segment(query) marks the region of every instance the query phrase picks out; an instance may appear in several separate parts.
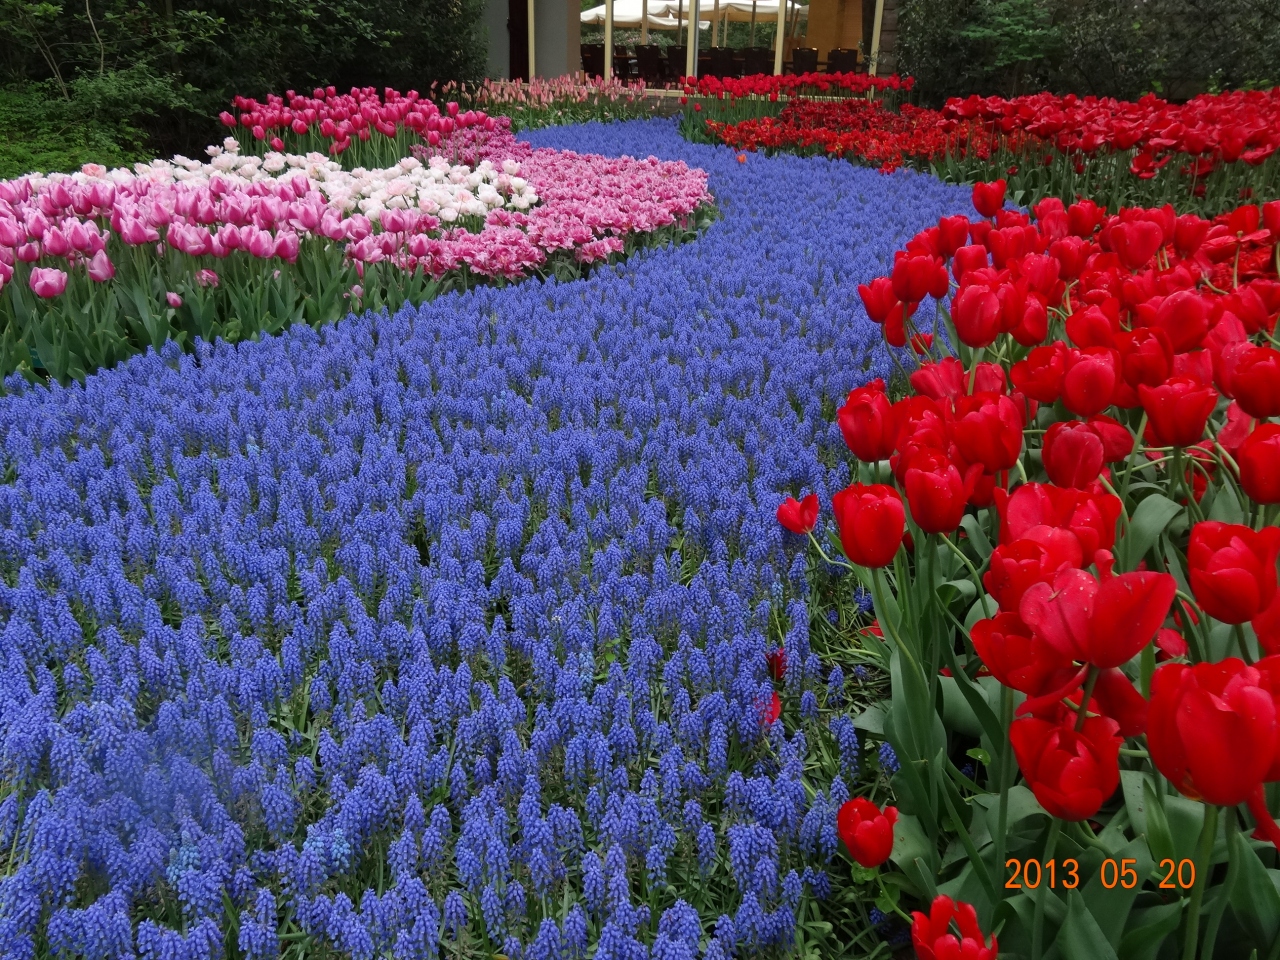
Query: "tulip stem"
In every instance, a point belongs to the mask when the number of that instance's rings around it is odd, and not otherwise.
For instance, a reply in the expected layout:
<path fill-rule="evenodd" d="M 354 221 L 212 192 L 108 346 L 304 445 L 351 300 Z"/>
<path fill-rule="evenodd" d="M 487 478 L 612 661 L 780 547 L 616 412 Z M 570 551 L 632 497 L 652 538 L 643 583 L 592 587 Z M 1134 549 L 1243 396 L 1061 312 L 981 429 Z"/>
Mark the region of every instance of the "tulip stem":
<path fill-rule="evenodd" d="M 996 845 L 996 864 L 1004 863 L 1004 859 L 1008 814 L 1008 798 L 1010 786 L 1010 761 L 1012 757 L 1012 746 L 1008 733 L 1012 723 L 1014 707 L 1012 688 L 1001 685 L 1001 723 L 1005 734 L 1000 757 L 998 786 L 1000 795 L 998 818 L 998 831 L 995 839 Z"/>
<path fill-rule="evenodd" d="M 1249 651 L 1242 624 L 1234 624 L 1233 630 L 1242 658 L 1246 664 L 1253 665 L 1254 659 Z"/>
<path fill-rule="evenodd" d="M 1204 821 L 1197 845 L 1196 860 L 1196 878 L 1187 910 L 1186 930 L 1183 945 L 1182 960 L 1196 960 L 1199 935 L 1200 912 L 1211 866 L 1212 854 L 1217 831 L 1218 806 L 1205 804 Z"/>
<path fill-rule="evenodd" d="M 1100 673 L 1097 667 L 1090 665 L 1083 689 L 1081 701 L 1078 709 L 1075 730 L 1078 732 L 1082 730 L 1086 720 L 1088 711 L 1088 705 Z"/>
<path fill-rule="evenodd" d="M 1238 880 L 1239 870 L 1238 859 L 1235 854 L 1235 836 L 1238 832 L 1237 810 L 1233 807 L 1228 807 L 1224 810 L 1226 817 L 1224 826 L 1228 856 L 1228 873 L 1221 893 L 1212 907 L 1201 953 L 1202 960 L 1212 960 L 1218 930 L 1226 906 L 1231 899 L 1234 888 Z"/>
<path fill-rule="evenodd" d="M 1043 935 L 1044 905 L 1047 895 L 1047 884 L 1041 884 L 1035 905 L 1032 933 L 1032 960 L 1041 960 L 1043 953 Z M 1041 862 L 1046 863 L 1052 861 L 1063 821 L 1055 817 L 1052 819 Z"/>

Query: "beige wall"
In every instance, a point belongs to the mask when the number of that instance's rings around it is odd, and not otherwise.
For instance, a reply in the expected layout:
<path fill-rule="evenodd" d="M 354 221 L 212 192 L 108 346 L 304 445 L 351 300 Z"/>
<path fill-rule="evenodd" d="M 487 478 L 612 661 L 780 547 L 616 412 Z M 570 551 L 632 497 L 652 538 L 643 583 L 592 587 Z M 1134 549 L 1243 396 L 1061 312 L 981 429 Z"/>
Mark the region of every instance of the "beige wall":
<path fill-rule="evenodd" d="M 820 58 L 833 48 L 856 49 L 862 38 L 863 0 L 809 0 L 809 11 L 807 33 L 801 45 L 818 48 Z"/>

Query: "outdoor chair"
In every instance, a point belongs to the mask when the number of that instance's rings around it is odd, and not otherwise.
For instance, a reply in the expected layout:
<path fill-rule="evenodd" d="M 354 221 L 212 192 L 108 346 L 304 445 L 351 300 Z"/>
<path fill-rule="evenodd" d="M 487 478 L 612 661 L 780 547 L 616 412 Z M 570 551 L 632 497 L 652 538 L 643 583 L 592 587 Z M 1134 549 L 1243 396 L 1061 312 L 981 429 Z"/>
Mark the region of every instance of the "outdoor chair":
<path fill-rule="evenodd" d="M 636 61 L 638 65 L 639 74 L 646 84 L 652 86 L 660 85 L 665 82 L 667 74 L 662 55 L 662 49 L 656 45 L 650 44 L 646 45 L 637 45 L 635 49 Z"/>
<path fill-rule="evenodd" d="M 686 45 L 672 45 L 667 48 L 667 57 L 672 79 L 677 79 L 685 75 L 688 49 Z"/>
<path fill-rule="evenodd" d="M 581 54 L 583 69 L 586 74 L 591 77 L 603 77 L 604 71 L 604 49 L 603 44 L 582 44 L 581 49 Z"/>
<path fill-rule="evenodd" d="M 857 72 L 858 54 L 856 49 L 834 48 L 827 55 L 827 73 L 852 73 Z"/>
<path fill-rule="evenodd" d="M 710 72 L 714 76 L 722 78 L 735 76 L 734 52 L 731 48 L 723 47 L 714 47 L 709 50 Z"/>
<path fill-rule="evenodd" d="M 793 72 L 798 75 L 817 72 L 818 56 L 818 48 L 802 47 L 792 50 L 792 58 Z"/>
<path fill-rule="evenodd" d="M 774 67 L 774 51 L 767 47 L 749 47 L 744 50 L 744 61 L 743 74 L 748 76 L 752 75 L 765 74 L 772 75 Z"/>

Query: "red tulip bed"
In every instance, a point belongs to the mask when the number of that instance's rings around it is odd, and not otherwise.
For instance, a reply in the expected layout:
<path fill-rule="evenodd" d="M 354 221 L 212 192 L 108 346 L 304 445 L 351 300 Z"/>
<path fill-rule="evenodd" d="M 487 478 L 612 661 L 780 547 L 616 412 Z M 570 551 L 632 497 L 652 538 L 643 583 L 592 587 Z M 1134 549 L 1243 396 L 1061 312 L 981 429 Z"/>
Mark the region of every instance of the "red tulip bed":
<path fill-rule="evenodd" d="M 902 165 L 929 171 L 954 182 L 1006 179 L 1012 200 L 1026 204 L 1052 195 L 1068 203 L 1083 196 L 1114 209 L 1127 205 L 1158 206 L 1171 201 L 1181 210 L 1214 215 L 1246 202 L 1280 198 L 1280 89 L 1203 95 L 1179 106 L 1150 95 L 1136 102 L 1043 93 L 1011 99 L 974 97 L 949 101 L 941 111 L 862 100 L 797 98 L 767 116 L 726 87 L 715 107 L 701 99 L 687 108 L 685 129 L 696 137 L 708 137 L 739 149 L 823 153 L 873 164 L 888 172 Z"/>
<path fill-rule="evenodd" d="M 1040 201 L 1029 214 L 1005 208 L 1005 182 L 975 186 L 976 217 L 950 216 L 914 236 L 895 257 L 890 273 L 859 288 L 865 306 L 900 363 L 900 383 L 871 382 L 850 392 L 836 419 L 855 462 L 855 482 L 832 497 L 830 534 L 818 538 L 819 503 L 815 494 L 780 505 L 777 518 L 827 562 L 850 569 L 873 597 L 877 620 L 865 639 L 892 679 L 892 696 L 855 721 L 896 753 L 895 808 L 850 803 L 840 813 L 844 843 L 888 913 L 904 894 L 934 907 L 914 916 L 913 939 L 920 958 L 1065 957 L 1276 957 L 1280 947 L 1280 896 L 1273 881 L 1280 836 L 1280 594 L 1277 590 L 1280 500 L 1279 202 L 1237 209 L 1212 221 L 1164 208 L 1107 211 L 1090 202 Z"/>

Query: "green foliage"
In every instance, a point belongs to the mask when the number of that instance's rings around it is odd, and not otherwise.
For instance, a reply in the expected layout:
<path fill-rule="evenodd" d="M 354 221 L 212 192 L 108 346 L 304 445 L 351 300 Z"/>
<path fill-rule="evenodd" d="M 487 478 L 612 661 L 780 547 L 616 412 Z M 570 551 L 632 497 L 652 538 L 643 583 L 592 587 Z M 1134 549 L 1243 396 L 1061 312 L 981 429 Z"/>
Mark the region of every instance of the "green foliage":
<path fill-rule="evenodd" d="M 253 96 L 330 84 L 424 89 L 433 81 L 480 79 L 484 65 L 483 0 L 433 0 L 427 4 L 397 0 L 315 3 L 308 0 L 257 0 L 249 4 L 217 0 L 0 0 L 0 85 L 9 88 L 4 100 L 31 100 L 47 104 L 18 144 L 6 135 L 0 159 L 6 170 L 29 162 L 45 168 L 64 167 L 92 145 L 104 151 L 93 158 L 107 163 L 140 151 L 145 154 L 197 153 L 219 134 L 216 116 L 237 92 Z M 3 116 L 22 112 L 9 102 Z"/>
<path fill-rule="evenodd" d="M 1012 95 L 1034 89 L 1133 98 L 1152 90 L 1178 100 L 1206 90 L 1268 86 L 1280 81 L 1275 51 L 1280 45 L 1280 0 L 899 0 L 898 69 L 917 78 L 916 95 L 920 101 L 936 103 L 949 96 L 973 93 Z"/>
<path fill-rule="evenodd" d="M 126 164 L 145 157 L 142 131 L 125 123 L 111 124 L 101 123 L 75 109 L 73 103 L 62 100 L 47 84 L 0 88 L 0 179 L 13 178 L 32 171 L 51 172 L 55 171 L 72 172 L 88 161 L 111 166 Z"/>

